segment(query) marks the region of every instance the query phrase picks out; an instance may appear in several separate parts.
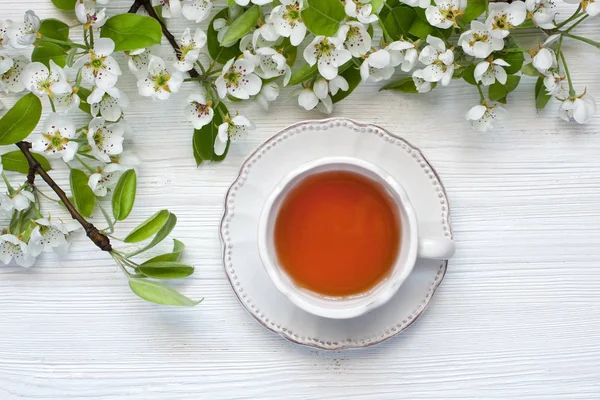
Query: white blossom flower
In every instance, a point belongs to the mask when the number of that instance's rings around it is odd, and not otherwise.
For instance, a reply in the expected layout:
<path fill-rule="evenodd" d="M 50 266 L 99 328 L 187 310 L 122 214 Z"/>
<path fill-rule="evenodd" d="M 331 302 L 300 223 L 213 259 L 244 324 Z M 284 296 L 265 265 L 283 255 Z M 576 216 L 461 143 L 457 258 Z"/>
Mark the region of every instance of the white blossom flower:
<path fill-rule="evenodd" d="M 128 150 L 124 150 L 121 154 L 115 156 L 111 156 L 111 161 L 121 166 L 123 171 L 130 169 L 136 169 L 140 165 L 141 161 L 137 154 L 132 151 Z"/>
<path fill-rule="evenodd" d="M 474 71 L 475 82 L 481 82 L 484 86 L 488 86 L 493 84 L 496 80 L 500 83 L 504 85 L 507 80 L 507 73 L 503 67 L 511 66 L 507 62 L 501 59 L 496 59 L 492 61 L 483 61 L 478 64 L 477 65 Z"/>
<path fill-rule="evenodd" d="M 0 20 L 0 50 L 1 50 L 8 46 L 9 42 L 9 36 L 8 32 L 11 25 L 12 25 L 12 21 L 10 20 L 3 20 L 5 21 Z"/>
<path fill-rule="evenodd" d="M 33 11 L 29 10 L 25 13 L 23 23 L 12 23 L 8 29 L 7 33 L 11 45 L 16 48 L 24 48 L 32 44 L 36 39 L 36 35 L 39 29 L 41 22 L 38 16 Z"/>
<path fill-rule="evenodd" d="M 228 141 L 238 139 L 246 135 L 248 131 L 254 129 L 254 124 L 246 117 L 238 115 L 230 119 L 228 116 L 223 123 L 218 128 L 218 134 L 214 144 L 214 151 L 216 155 L 222 155 L 225 151 Z"/>
<path fill-rule="evenodd" d="M 254 48 L 267 47 L 271 44 L 274 44 L 280 37 L 276 30 L 274 25 L 269 23 L 264 23 L 252 33 L 252 44 Z"/>
<path fill-rule="evenodd" d="M 506 115 L 505 109 L 496 105 L 491 105 L 484 103 L 484 104 L 473 106 L 466 114 L 466 119 L 470 121 L 472 127 L 476 130 L 482 132 L 486 132 L 492 128 L 496 120 L 504 119 Z"/>
<path fill-rule="evenodd" d="M 541 48 L 538 52 L 534 52 L 532 60 L 533 65 L 540 73 L 544 74 L 551 68 L 555 68 L 557 65 L 556 56 L 555 52 L 551 49 L 545 48 Z"/>
<path fill-rule="evenodd" d="M 26 243 L 15 236 L 11 234 L 0 235 L 0 260 L 5 264 L 9 264 L 13 259 L 19 265 L 23 267 L 31 267 L 35 261 L 35 257 L 31 253 Z"/>
<path fill-rule="evenodd" d="M 14 62 L 12 58 L 6 55 L 0 55 L 0 75 L 2 75 L 9 71 L 14 66 Z"/>
<path fill-rule="evenodd" d="M 118 64 L 111 55 L 114 51 L 115 45 L 112 39 L 108 38 L 98 38 L 95 42 L 94 48 L 76 61 L 75 68 L 82 68 L 82 78 L 85 83 L 94 84 L 103 90 L 114 86 L 122 73 Z"/>
<path fill-rule="evenodd" d="M 334 97 L 338 92 L 340 90 L 344 91 L 348 91 L 349 87 L 349 84 L 347 80 L 343 77 L 339 75 L 334 78 L 328 82 L 329 91 Z"/>
<path fill-rule="evenodd" d="M 86 29 L 92 28 L 97 28 L 101 27 L 105 24 L 106 20 L 106 13 L 105 8 L 98 10 L 95 0 L 77 0 L 75 7 L 75 13 L 77 18 L 79 22 L 83 24 Z"/>
<path fill-rule="evenodd" d="M 366 28 L 362 23 L 354 21 L 350 21 L 340 27 L 338 31 L 338 38 L 342 41 L 345 48 L 350 52 L 353 57 L 360 57 L 366 54 L 370 49 L 372 40 Z"/>
<path fill-rule="evenodd" d="M 137 81 L 138 91 L 141 96 L 149 97 L 150 96 L 154 99 L 164 100 L 169 98 L 171 92 L 178 92 L 183 82 L 183 74 L 178 71 L 169 71 L 166 67 L 163 59 L 154 55 L 150 55 L 148 67 L 148 76 L 139 78 L 141 79 Z"/>
<path fill-rule="evenodd" d="M 412 7 L 417 7 L 425 9 L 431 5 L 431 1 L 429 0 L 400 0 L 400 2 L 408 5 Z"/>
<path fill-rule="evenodd" d="M 313 40 L 304 50 L 303 55 L 308 64 L 312 66 L 317 63 L 319 73 L 325 78 L 329 80 L 333 79 L 338 73 L 338 67 L 349 61 L 352 57 L 351 53 L 343 47 L 343 43 L 338 38 L 334 37 L 317 36 Z"/>
<path fill-rule="evenodd" d="M 333 107 L 333 103 L 331 98 L 328 93 L 329 89 L 327 80 L 323 78 L 319 78 L 314 82 L 313 87 L 307 86 L 298 92 L 298 104 L 306 110 L 311 110 L 316 107 L 320 111 L 327 114 L 331 114 Z"/>
<path fill-rule="evenodd" d="M 373 14 L 373 9 L 370 0 L 345 0 L 345 12 L 349 17 L 358 19 L 359 22 L 365 24 L 369 24 L 374 22 L 378 20 L 377 15 Z"/>
<path fill-rule="evenodd" d="M 219 42 L 222 42 L 224 36 L 227 31 L 228 26 L 227 25 L 228 21 L 226 19 L 222 18 L 218 18 L 213 21 L 213 28 L 217 33 L 217 38 Z"/>
<path fill-rule="evenodd" d="M 188 96 L 188 103 L 184 109 L 184 113 L 186 120 L 190 121 L 195 129 L 200 129 L 212 121 L 214 114 L 212 106 L 212 101 L 207 100 L 204 93 L 195 93 Z"/>
<path fill-rule="evenodd" d="M 198 23 L 206 19 L 209 15 L 212 9 L 213 5 L 213 0 L 184 0 L 182 8 L 182 15 L 187 19 Z"/>
<path fill-rule="evenodd" d="M 563 74 L 562 76 L 555 72 L 547 71 L 543 80 L 544 85 L 548 94 L 554 96 L 564 96 L 565 89 L 562 84 L 566 78 Z"/>
<path fill-rule="evenodd" d="M 554 21 L 556 14 L 553 10 L 555 5 L 553 0 L 525 0 L 526 8 L 528 13 L 528 17 L 532 19 L 536 25 L 543 29 L 554 29 L 556 25 L 555 25 Z"/>
<path fill-rule="evenodd" d="M 99 160 L 107 163 L 111 161 L 110 156 L 117 155 L 123 151 L 122 143 L 124 139 L 125 128 L 123 124 L 119 123 L 107 124 L 104 118 L 100 117 L 95 117 L 90 123 L 86 133 L 87 135 L 88 143 L 91 148 L 91 154 Z"/>
<path fill-rule="evenodd" d="M 432 83 L 425 80 L 424 77 L 424 72 L 422 69 L 418 69 L 412 72 L 412 78 L 418 93 L 426 93 L 432 90 Z"/>
<path fill-rule="evenodd" d="M 26 209 L 31 205 L 29 204 L 35 201 L 34 194 L 26 187 L 12 194 L 0 193 L 0 212 L 5 216 L 9 216 L 14 211 L 21 211 Z"/>
<path fill-rule="evenodd" d="M 401 65 L 401 71 L 408 72 L 413 69 L 416 64 L 418 60 L 418 53 L 415 44 L 407 41 L 394 41 L 385 48 L 390 54 L 391 59 L 390 64 L 394 67 Z"/>
<path fill-rule="evenodd" d="M 52 60 L 50 60 L 50 69 L 40 62 L 34 62 L 26 66 L 21 76 L 21 80 L 24 87 L 39 96 L 48 95 L 52 96 L 57 95 L 64 95 L 72 93 L 72 87 L 68 82 L 64 70 L 60 67 Z"/>
<path fill-rule="evenodd" d="M 38 256 L 41 252 L 53 250 L 61 256 L 66 256 L 70 243 L 68 239 L 70 233 L 80 228 L 80 225 L 74 220 L 66 223 L 51 221 L 50 217 L 48 218 L 41 218 L 34 221 L 36 226 L 32 231 L 28 244 L 28 248 L 33 256 Z"/>
<path fill-rule="evenodd" d="M 251 0 L 252 3 L 258 5 L 265 5 L 270 3 L 274 0 Z M 250 2 L 250 0 L 234 0 L 236 4 L 243 7 L 248 5 Z"/>
<path fill-rule="evenodd" d="M 152 54 L 150 49 L 144 48 L 128 52 L 124 52 L 128 55 L 128 67 L 132 74 L 139 79 L 144 78 L 148 75 L 148 67 L 150 55 Z"/>
<path fill-rule="evenodd" d="M 307 31 L 306 25 L 302 22 L 301 14 L 302 2 L 301 0 L 280 0 L 281 4 L 273 9 L 268 18 L 267 22 L 273 25 L 277 34 L 283 37 L 289 37 L 291 45 L 298 46 L 303 41 Z"/>
<path fill-rule="evenodd" d="M 582 6 L 582 10 L 585 12 L 590 16 L 595 16 L 599 14 L 600 14 L 600 1 L 598 0 L 563 0 L 567 3 L 572 4 L 581 4 Z"/>
<path fill-rule="evenodd" d="M 427 21 L 432 25 L 439 28 L 446 29 L 457 25 L 456 18 L 462 14 L 467 5 L 467 0 L 434 0 L 435 6 L 430 5 L 426 8 L 425 13 Z"/>
<path fill-rule="evenodd" d="M 506 38 L 509 34 L 509 30 L 513 29 L 521 24 L 525 21 L 527 14 L 526 4 L 522 1 L 514 1 L 511 3 L 489 3 L 489 15 L 486 21 L 486 24 L 490 30 L 491 34 L 495 37 L 500 38 Z"/>
<path fill-rule="evenodd" d="M 263 47 L 256 50 L 257 58 L 257 65 L 255 71 L 256 74 L 263 79 L 269 79 L 280 76 L 284 76 L 284 84 L 287 84 L 291 76 L 291 69 L 289 66 L 285 57 L 275 49 L 268 47 Z"/>
<path fill-rule="evenodd" d="M 96 87 L 88 97 L 87 102 L 90 106 L 90 111 L 92 116 L 95 117 L 100 114 L 106 121 L 115 122 L 121 118 L 123 111 L 123 109 L 129 107 L 129 100 L 126 94 L 121 90 L 115 87 L 109 88 L 105 90 Z"/>
<path fill-rule="evenodd" d="M 422 50 L 419 56 L 419 61 L 427 66 L 423 70 L 423 79 L 429 82 L 441 82 L 443 86 L 447 86 L 451 80 L 455 69 L 454 62 L 454 52 L 450 49 L 446 49 L 445 43 L 439 38 L 429 35 L 427 38 L 428 45 Z"/>
<path fill-rule="evenodd" d="M 179 71 L 184 72 L 189 71 L 193 68 L 194 64 L 198 59 L 200 54 L 200 50 L 206 45 L 207 37 L 202 29 L 196 28 L 193 38 L 191 35 L 190 29 L 188 27 L 183 33 L 181 38 L 180 45 L 181 54 L 178 60 L 174 63 L 174 67 Z"/>
<path fill-rule="evenodd" d="M 225 98 L 227 94 L 240 99 L 247 99 L 251 96 L 257 94 L 260 90 L 262 83 L 261 79 L 257 75 L 253 73 L 255 67 L 253 62 L 247 59 L 232 59 L 227 62 L 223 68 L 220 76 L 216 79 L 215 84 L 220 98 Z"/>
<path fill-rule="evenodd" d="M 280 91 L 279 85 L 275 82 L 270 82 L 263 85 L 261 90 L 257 96 L 256 99 L 261 106 L 267 111 L 269 107 L 269 104 L 277 99 L 279 95 Z"/>
<path fill-rule="evenodd" d="M 590 95 L 585 92 L 579 96 L 572 96 L 564 100 L 559 107 L 559 117 L 566 121 L 574 120 L 580 124 L 586 124 L 593 116 L 597 109 L 595 101 Z"/>
<path fill-rule="evenodd" d="M 78 149 L 78 144 L 72 140 L 76 135 L 76 130 L 74 122 L 68 117 L 57 113 L 52 113 L 45 119 L 41 135 L 32 143 L 32 150 L 50 157 L 61 157 L 66 162 L 71 161 L 74 157 Z"/>
<path fill-rule="evenodd" d="M 182 12 L 182 0 L 152 0 L 152 4 L 154 7 L 159 6 L 161 7 L 162 17 L 166 18 L 170 18 L 179 17 Z"/>
<path fill-rule="evenodd" d="M 462 46 L 463 50 L 466 54 L 480 58 L 486 58 L 494 51 L 502 50 L 504 46 L 504 39 L 493 36 L 488 26 L 478 21 L 471 21 L 471 29 L 462 33 L 457 43 Z"/>
<path fill-rule="evenodd" d="M 24 90 L 25 88 L 21 80 L 22 73 L 27 65 L 27 61 L 23 56 L 19 56 L 12 59 L 12 67 L 7 71 L 0 75 L 0 90 L 1 90 L 7 93 L 11 92 L 18 93 Z"/>
<path fill-rule="evenodd" d="M 76 88 L 72 88 L 71 92 L 63 95 L 55 95 L 53 99 L 54 104 L 56 112 L 63 114 L 70 112 L 70 111 L 79 107 L 81 99 L 77 94 L 79 88 L 75 87 Z"/>
<path fill-rule="evenodd" d="M 361 80 L 364 82 L 370 78 L 372 81 L 377 82 L 388 79 L 394 74 L 394 67 L 390 66 L 391 58 L 389 52 L 383 49 L 380 49 L 370 54 L 362 63 L 360 69 Z"/>
<path fill-rule="evenodd" d="M 98 168 L 98 172 L 91 174 L 88 180 L 88 185 L 97 197 L 103 197 L 107 195 L 109 189 L 112 190 L 116 185 L 124 169 L 122 165 L 117 163 L 110 163 L 102 168 Z"/>

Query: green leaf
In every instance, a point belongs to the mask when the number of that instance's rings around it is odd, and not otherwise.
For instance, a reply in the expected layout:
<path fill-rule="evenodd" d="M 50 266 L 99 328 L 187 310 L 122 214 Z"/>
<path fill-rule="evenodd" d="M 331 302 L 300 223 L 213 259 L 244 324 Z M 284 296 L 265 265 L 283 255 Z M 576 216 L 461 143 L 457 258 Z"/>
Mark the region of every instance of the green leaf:
<path fill-rule="evenodd" d="M 7 171 L 13 171 L 25 174 L 29 173 L 29 164 L 27 160 L 23 154 L 20 150 L 16 150 L 1 155 L 3 169 Z M 33 157 L 40 163 L 43 168 L 47 171 L 51 170 L 51 167 L 48 161 L 43 155 L 32 153 Z"/>
<path fill-rule="evenodd" d="M 507 88 L 509 93 L 515 90 L 520 82 L 521 78 L 520 76 L 510 75 L 507 77 L 507 81 L 505 85 Z"/>
<path fill-rule="evenodd" d="M 237 45 L 229 47 L 222 47 L 219 43 L 218 37 L 218 32 L 214 29 L 213 24 L 216 19 L 228 19 L 229 15 L 229 8 L 224 8 L 216 14 L 209 24 L 207 32 L 207 46 L 209 54 L 212 59 L 219 63 L 224 64 L 231 59 L 236 57 L 241 54 L 241 51 Z"/>
<path fill-rule="evenodd" d="M 288 83 L 288 86 L 299 84 L 317 75 L 318 71 L 318 67 L 317 62 L 312 66 L 305 62 L 299 68 L 292 72 L 292 74 Z"/>
<path fill-rule="evenodd" d="M 489 86 L 488 91 L 489 99 L 492 101 L 497 101 L 500 99 L 504 98 L 508 94 L 508 90 L 505 86 L 498 82 L 495 82 L 495 83 Z"/>
<path fill-rule="evenodd" d="M 385 0 L 371 0 L 370 3 L 372 7 L 372 14 L 375 14 L 379 12 L 383 6 L 383 5 L 385 2 Z"/>
<path fill-rule="evenodd" d="M 281 45 L 281 50 L 283 55 L 286 59 L 286 63 L 292 68 L 294 64 L 297 57 L 297 53 L 298 47 L 296 46 L 291 45 L 289 38 L 285 38 Z"/>
<path fill-rule="evenodd" d="M 415 39 L 418 37 L 408 33 L 417 18 L 417 14 L 413 8 L 405 5 L 401 5 L 391 10 L 384 21 L 384 26 L 386 31 L 392 40 L 399 40 L 403 37 L 406 38 Z"/>
<path fill-rule="evenodd" d="M 66 10 L 73 11 L 75 7 L 76 1 L 77 0 L 51 0 L 55 7 L 62 10 Z"/>
<path fill-rule="evenodd" d="M 310 32 L 316 35 L 330 36 L 334 36 L 337 32 L 339 28 L 339 23 L 346 18 L 344 7 L 340 0 L 307 0 L 308 7 L 301 11 L 301 17 L 307 28 Z"/>
<path fill-rule="evenodd" d="M 133 207 L 135 201 L 137 181 L 135 170 L 129 169 L 122 174 L 114 190 L 112 200 L 112 207 L 113 215 L 117 221 L 120 221 L 126 219 Z"/>
<path fill-rule="evenodd" d="M 549 101 L 552 97 L 547 91 L 543 83 L 544 77 L 540 76 L 536 82 L 535 91 L 535 95 L 536 109 L 540 110 L 544 109 Z"/>
<path fill-rule="evenodd" d="M 511 92 L 515 90 L 519 83 L 521 78 L 520 76 L 509 75 L 507 78 L 507 81 L 504 85 L 496 81 L 496 82 L 489 86 L 488 92 L 490 100 L 495 101 L 499 101 L 506 104 L 506 96 Z"/>
<path fill-rule="evenodd" d="M 35 128 L 40 120 L 42 109 L 42 105 L 40 99 L 31 92 L 21 98 L 17 102 L 0 120 L 0 145 L 8 145 L 13 144 L 26 138 Z"/>
<path fill-rule="evenodd" d="M 146 261 L 144 264 L 147 263 L 162 261 L 178 261 L 180 260 L 184 250 L 184 243 L 176 239 L 173 239 L 174 243 L 173 250 L 172 252 L 156 256 Z"/>
<path fill-rule="evenodd" d="M 69 41 L 69 26 L 63 22 L 59 20 L 50 18 L 42 20 L 38 31 L 42 36 L 47 37 L 53 39 L 64 41 Z M 65 50 L 69 50 L 70 46 L 62 45 Z"/>
<path fill-rule="evenodd" d="M 94 194 L 88 183 L 88 176 L 83 171 L 76 169 L 71 169 L 70 176 L 70 183 L 74 204 L 78 211 L 85 217 L 90 217 L 94 209 L 96 199 Z"/>
<path fill-rule="evenodd" d="M 173 261 L 156 261 L 154 262 L 147 262 L 138 266 L 138 270 L 143 274 L 149 277 L 159 279 L 171 279 L 184 278 L 192 275 L 194 271 L 194 267 Z"/>
<path fill-rule="evenodd" d="M 416 18 L 414 21 L 408 32 L 408 34 L 422 39 L 426 39 L 428 35 L 435 36 L 444 39 L 446 39 L 451 36 L 452 32 L 452 28 L 446 29 L 442 29 L 436 28 L 432 26 L 426 21 Z"/>
<path fill-rule="evenodd" d="M 144 48 L 159 44 L 161 43 L 162 33 L 161 27 L 158 21 L 148 16 L 126 13 L 116 15 L 108 19 L 101 29 L 100 36 L 112 39 L 115 43 L 115 51 L 126 51 Z"/>
<path fill-rule="evenodd" d="M 258 5 L 254 5 L 247 10 L 232 22 L 232 23 L 227 29 L 222 39 L 221 44 L 223 46 L 231 46 L 248 33 L 257 23 L 262 14 L 261 9 Z"/>
<path fill-rule="evenodd" d="M 475 64 L 472 64 L 465 68 L 465 69 L 462 75 L 462 78 L 468 83 L 473 85 L 477 85 L 478 84 L 475 79 L 474 74 L 475 68 L 476 68 Z"/>
<path fill-rule="evenodd" d="M 134 243 L 142 241 L 149 238 L 157 232 L 167 221 L 170 214 L 168 210 L 160 210 L 139 225 L 125 237 L 124 242 L 129 243 Z"/>
<path fill-rule="evenodd" d="M 524 65 L 521 69 L 521 71 L 524 75 L 538 77 L 541 75 L 539 71 L 534 67 L 532 63 L 531 63 Z"/>
<path fill-rule="evenodd" d="M 230 144 L 229 139 L 223 155 L 217 155 L 214 151 L 214 144 L 218 134 L 218 127 L 223 121 L 221 114 L 227 115 L 228 111 L 224 103 L 220 102 L 217 106 L 212 121 L 199 130 L 194 130 L 194 132 L 192 144 L 194 157 L 198 166 L 204 161 L 222 161 L 226 156 L 228 152 Z"/>
<path fill-rule="evenodd" d="M 467 0 L 467 6 L 461 18 L 462 23 L 466 24 L 476 19 L 480 16 L 487 10 L 488 4 L 488 0 Z"/>
<path fill-rule="evenodd" d="M 200 303 L 200 301 L 194 301 L 183 295 L 174 289 L 161 283 L 146 279 L 140 278 L 129 278 L 129 286 L 134 293 L 143 299 L 157 304 L 177 306 L 194 306 Z"/>
<path fill-rule="evenodd" d="M 32 62 L 40 62 L 50 68 L 50 60 L 53 60 L 57 65 L 61 67 L 65 67 L 67 59 L 67 52 L 62 46 L 52 43 L 47 42 L 34 47 L 31 57 Z"/>
<path fill-rule="evenodd" d="M 520 71 L 523 65 L 524 61 L 524 55 L 522 51 L 516 52 L 509 52 L 498 57 L 505 61 L 511 65 L 507 67 L 503 67 L 507 73 L 507 74 L 511 75 L 515 74 Z"/>
<path fill-rule="evenodd" d="M 418 93 L 414 81 L 412 77 L 408 77 L 389 83 L 381 88 L 380 90 L 392 90 L 401 92 L 406 93 Z"/>
<path fill-rule="evenodd" d="M 177 222 L 177 218 L 174 213 L 169 213 L 167 220 L 164 224 L 158 231 L 150 243 L 146 246 L 128 255 L 131 257 L 138 254 L 142 253 L 154 247 L 168 236 L 174 228 Z"/>
<path fill-rule="evenodd" d="M 361 81 L 360 69 L 357 67 L 351 67 L 339 74 L 348 82 L 349 86 L 348 90 L 344 91 L 340 89 L 332 98 L 333 103 L 336 103 L 344 99 L 351 94 L 360 83 Z"/>
<path fill-rule="evenodd" d="M 78 89 L 77 94 L 80 99 L 81 99 L 79 107 L 82 111 L 86 113 L 91 115 L 91 110 L 90 106 L 87 102 L 87 99 L 91 93 L 92 92 L 88 89 L 80 86 Z"/>

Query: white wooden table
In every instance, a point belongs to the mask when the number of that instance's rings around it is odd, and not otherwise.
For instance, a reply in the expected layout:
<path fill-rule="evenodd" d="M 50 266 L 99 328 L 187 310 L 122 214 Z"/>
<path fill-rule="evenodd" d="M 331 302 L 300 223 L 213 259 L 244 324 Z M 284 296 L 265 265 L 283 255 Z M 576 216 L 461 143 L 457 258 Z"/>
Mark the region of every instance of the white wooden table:
<path fill-rule="evenodd" d="M 421 97 L 377 92 L 377 85 L 365 85 L 335 109 L 335 114 L 373 122 L 400 134 L 422 149 L 443 180 L 451 202 L 457 253 L 426 314 L 403 334 L 376 347 L 358 351 L 324 352 L 294 345 L 264 329 L 242 309 L 229 286 L 221 265 L 218 229 L 224 194 L 245 157 L 260 143 L 290 123 L 324 116 L 299 110 L 293 100 L 278 103 L 269 113 L 252 104 L 239 109 L 257 123 L 258 130 L 244 141 L 234 144 L 225 163 L 195 167 L 190 145 L 191 129 L 181 118 L 181 107 L 192 86 L 163 103 L 140 98 L 122 59 L 125 76 L 120 85 L 134 100 L 126 115 L 136 132 L 127 142 L 138 151 L 144 163 L 140 168 L 138 198 L 132 216 L 118 231 L 124 233 L 158 209 L 169 207 L 180 219 L 174 235 L 188 244 L 184 260 L 197 266 L 197 273 L 180 289 L 191 297 L 206 297 L 204 303 L 194 309 L 175 309 L 151 305 L 136 298 L 108 255 L 97 251 L 83 236 L 77 239 L 67 260 L 44 256 L 35 268 L 0 270 L 0 400 L 27 399 L 161 399 L 426 399 L 456 398 L 599 399 L 600 391 L 600 115 L 585 127 L 559 121 L 556 102 L 538 114 L 533 107 L 533 81 L 530 77 L 509 100 L 510 119 L 494 132 L 483 134 L 470 130 L 462 115 L 479 100 L 476 90 L 461 82 Z M 585 86 L 600 101 L 600 51 L 569 41 L 567 55 L 579 91 Z M 1 18 L 18 19 L 27 8 L 35 9 L 42 18 L 61 16 L 47 0 L 0 1 Z M 579 31 L 599 40 L 598 17 Z M 67 185 L 66 170 L 52 171 L 58 182 Z M 177 37 L 187 23 L 171 23 Z M 166 45 L 162 54 L 171 55 Z"/>

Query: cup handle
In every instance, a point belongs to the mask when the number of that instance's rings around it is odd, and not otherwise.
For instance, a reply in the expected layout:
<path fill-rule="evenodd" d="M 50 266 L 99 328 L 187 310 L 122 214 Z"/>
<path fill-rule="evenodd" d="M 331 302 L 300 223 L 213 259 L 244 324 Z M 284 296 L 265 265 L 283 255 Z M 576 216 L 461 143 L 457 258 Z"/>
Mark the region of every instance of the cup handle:
<path fill-rule="evenodd" d="M 418 258 L 438 260 L 446 260 L 452 257 L 455 252 L 455 242 L 447 238 L 420 237 L 418 245 Z"/>

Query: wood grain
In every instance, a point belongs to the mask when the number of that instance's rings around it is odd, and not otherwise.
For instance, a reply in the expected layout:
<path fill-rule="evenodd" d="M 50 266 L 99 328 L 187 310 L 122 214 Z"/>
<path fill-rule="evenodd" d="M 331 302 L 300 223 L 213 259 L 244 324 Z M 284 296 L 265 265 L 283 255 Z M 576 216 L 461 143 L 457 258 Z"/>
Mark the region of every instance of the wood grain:
<path fill-rule="evenodd" d="M 191 151 L 191 129 L 181 116 L 181 108 L 192 86 L 163 103 L 137 97 L 135 82 L 120 58 L 125 73 L 120 85 L 134 100 L 126 115 L 136 133 L 126 140 L 144 159 L 139 175 L 138 200 L 130 218 L 117 231 L 123 235 L 157 209 L 168 207 L 180 217 L 174 235 L 187 244 L 185 260 L 197 266 L 197 274 L 180 288 L 189 296 L 207 298 L 198 308 L 183 310 L 153 306 L 137 299 L 130 292 L 123 277 L 110 260 L 83 237 L 77 239 L 67 260 L 45 255 L 34 269 L 1 268 L 0 275 L 0 400 L 33 399 L 145 399 L 374 399 L 600 399 L 600 176 L 600 116 L 584 127 L 565 123 L 557 118 L 558 103 L 554 101 L 541 113 L 533 108 L 533 79 L 525 77 L 507 107 L 512 117 L 494 131 L 483 135 L 469 129 L 462 116 L 479 99 L 475 89 L 459 82 L 420 97 L 376 91 L 380 85 L 366 84 L 336 108 L 335 114 L 373 122 L 404 136 L 421 149 L 440 174 L 449 195 L 458 250 L 445 279 L 428 310 L 407 332 L 375 348 L 349 352 L 320 352 L 293 345 L 263 329 L 238 305 L 222 270 L 217 232 L 224 194 L 243 160 L 257 145 L 287 125 L 303 119 L 324 117 L 320 113 L 299 111 L 294 99 L 279 101 L 269 113 L 252 104 L 240 104 L 239 111 L 257 122 L 258 131 L 233 146 L 225 163 L 195 167 Z M 565 43 L 576 88 L 600 97 L 599 50 L 570 41 Z M 0 0 L 1 18 L 19 19 L 26 9 L 35 9 L 41 17 L 74 18 L 55 10 L 49 2 Z M 580 27 L 578 32 L 600 40 L 597 17 Z M 168 23 L 177 37 L 189 23 L 180 20 Z M 67 184 L 67 171 L 60 169 L 51 174 L 60 183 Z M 127 10 L 128 2 L 114 1 L 108 11 Z M 166 42 L 161 50 L 164 56 L 172 55 Z"/>

